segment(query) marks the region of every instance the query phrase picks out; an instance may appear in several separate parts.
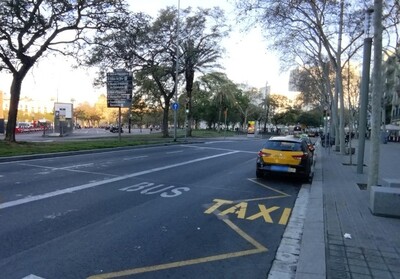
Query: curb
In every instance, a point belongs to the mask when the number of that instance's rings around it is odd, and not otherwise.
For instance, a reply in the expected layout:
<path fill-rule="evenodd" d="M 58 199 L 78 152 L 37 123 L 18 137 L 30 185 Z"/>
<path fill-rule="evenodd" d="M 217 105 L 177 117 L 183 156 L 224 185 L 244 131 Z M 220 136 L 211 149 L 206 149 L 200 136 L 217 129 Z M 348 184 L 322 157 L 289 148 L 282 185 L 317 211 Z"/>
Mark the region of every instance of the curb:
<path fill-rule="evenodd" d="M 314 176 L 312 184 L 303 184 L 297 198 L 288 224 L 285 230 L 270 271 L 267 277 L 269 279 L 326 279 L 325 239 L 324 226 L 323 197 L 322 185 L 323 186 L 322 176 L 321 151 L 319 143 L 316 150 L 316 161 L 314 169 Z"/>

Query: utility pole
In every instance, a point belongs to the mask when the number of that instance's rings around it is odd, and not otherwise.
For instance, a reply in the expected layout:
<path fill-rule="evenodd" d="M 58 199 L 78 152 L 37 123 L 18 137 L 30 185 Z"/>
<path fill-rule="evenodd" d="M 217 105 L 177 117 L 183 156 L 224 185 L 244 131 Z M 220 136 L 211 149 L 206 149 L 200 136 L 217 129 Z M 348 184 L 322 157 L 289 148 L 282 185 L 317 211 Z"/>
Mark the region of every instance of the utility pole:
<path fill-rule="evenodd" d="M 359 123 L 359 127 L 357 163 L 357 173 L 363 173 L 364 158 L 365 146 L 365 138 L 367 123 L 367 114 L 368 100 L 370 77 L 370 69 L 371 55 L 372 37 L 373 35 L 371 31 L 373 8 L 368 8 L 365 14 L 365 30 L 364 47 L 363 60 L 362 77 L 360 93 L 360 106 Z"/>
<path fill-rule="evenodd" d="M 383 88 L 382 77 L 382 33 L 383 29 L 382 22 L 382 13 L 383 5 L 382 0 L 374 0 L 374 15 L 373 19 L 374 27 L 374 39 L 373 46 L 374 44 L 373 63 L 373 71 L 372 110 L 371 140 L 370 157 L 368 176 L 368 191 L 373 186 L 378 185 L 379 170 L 380 150 L 379 150 L 381 127 L 382 92 Z"/>
<path fill-rule="evenodd" d="M 178 104 L 178 88 L 179 68 L 179 34 L 180 30 L 179 26 L 180 16 L 180 0 L 178 0 L 177 22 L 176 39 L 176 59 L 175 64 L 176 62 L 175 75 L 175 93 L 174 100 L 175 104 Z M 174 142 L 178 141 L 177 140 L 177 108 L 178 107 L 174 108 Z"/>

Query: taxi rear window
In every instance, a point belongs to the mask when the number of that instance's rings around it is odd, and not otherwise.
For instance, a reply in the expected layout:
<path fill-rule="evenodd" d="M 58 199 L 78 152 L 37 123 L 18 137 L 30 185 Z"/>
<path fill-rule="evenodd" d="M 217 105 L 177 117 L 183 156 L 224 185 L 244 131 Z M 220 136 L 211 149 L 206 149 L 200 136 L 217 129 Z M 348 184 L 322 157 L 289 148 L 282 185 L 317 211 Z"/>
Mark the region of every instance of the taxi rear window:
<path fill-rule="evenodd" d="M 266 149 L 282 151 L 301 151 L 302 149 L 301 143 L 288 141 L 267 141 L 264 147 Z"/>

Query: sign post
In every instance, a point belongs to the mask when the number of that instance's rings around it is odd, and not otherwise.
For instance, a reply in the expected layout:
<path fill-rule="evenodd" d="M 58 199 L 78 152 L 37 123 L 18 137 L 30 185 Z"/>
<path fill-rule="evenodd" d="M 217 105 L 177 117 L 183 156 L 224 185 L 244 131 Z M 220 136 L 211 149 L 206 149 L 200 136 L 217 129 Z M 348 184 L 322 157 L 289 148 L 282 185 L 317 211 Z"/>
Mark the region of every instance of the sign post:
<path fill-rule="evenodd" d="M 107 73 L 107 107 L 112 107 L 119 108 L 118 125 L 119 140 L 121 140 L 121 109 L 122 107 L 126 108 L 130 108 L 132 101 L 133 79 L 132 73 L 129 72 L 123 69 L 117 69 L 110 73 Z"/>
<path fill-rule="evenodd" d="M 73 104 L 71 103 L 55 103 L 54 106 L 54 131 L 55 133 L 59 133 L 59 136 L 63 136 L 73 132 Z"/>

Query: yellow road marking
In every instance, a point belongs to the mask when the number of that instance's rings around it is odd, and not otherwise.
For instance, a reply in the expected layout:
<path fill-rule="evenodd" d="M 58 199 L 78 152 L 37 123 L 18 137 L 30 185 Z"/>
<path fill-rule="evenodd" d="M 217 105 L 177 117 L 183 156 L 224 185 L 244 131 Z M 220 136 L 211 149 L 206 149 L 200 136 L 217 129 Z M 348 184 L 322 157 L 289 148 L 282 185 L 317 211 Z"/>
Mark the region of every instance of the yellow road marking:
<path fill-rule="evenodd" d="M 169 263 L 143 267 L 108 273 L 89 276 L 87 279 L 109 279 L 156 271 L 186 266 L 215 261 L 261 253 L 268 251 L 268 249 L 261 244 L 233 223 L 233 222 L 226 218 L 222 219 L 219 218 L 233 230 L 244 239 L 255 247 L 255 249 L 246 250 L 235 252 L 216 255 Z M 281 198 L 290 197 L 288 194 L 265 185 L 253 179 L 247 179 L 254 183 L 265 188 L 278 193 L 282 195 L 248 199 L 240 200 L 240 202 L 263 200 Z M 291 210 L 290 208 L 285 208 L 278 224 L 286 224 L 287 220 L 289 217 Z M 218 216 L 218 211 L 216 210 L 221 204 L 217 203 L 205 212 L 209 214 L 213 212 Z M 223 204 L 230 204 L 235 203 L 235 201 L 218 200 Z M 268 213 L 273 210 L 263 208 L 262 211 Z M 257 214 L 252 218 L 259 218 Z M 267 218 L 262 214 L 264 218 Z"/>
<path fill-rule="evenodd" d="M 289 197 L 290 195 L 286 193 L 273 188 L 263 184 L 257 181 L 256 179 L 252 178 L 248 178 L 248 180 L 262 187 L 272 191 L 281 194 L 279 195 L 271 196 L 255 198 L 244 199 L 233 201 L 231 202 L 234 203 L 245 202 L 249 202 L 256 201 L 273 199 L 284 198 Z"/>
<path fill-rule="evenodd" d="M 265 200 L 273 199 L 284 198 L 288 197 L 290 195 L 282 196 L 284 195 L 280 195 L 278 196 L 273 196 L 257 198 L 247 199 L 240 200 L 234 201 L 232 201 L 233 203 L 246 202 L 256 201 Z"/>
<path fill-rule="evenodd" d="M 288 221 L 291 211 L 291 208 L 285 208 L 284 211 L 281 216 L 280 221 L 279 219 L 279 224 L 284 225 L 286 225 Z"/>
<path fill-rule="evenodd" d="M 143 273 L 156 271 L 186 266 L 209 262 L 244 256 L 260 253 L 268 251 L 268 249 L 258 242 L 253 238 L 246 233 L 228 219 L 221 220 L 244 239 L 255 247 L 255 249 L 240 251 L 206 257 L 187 260 L 157 265 L 125 270 L 121 271 L 95 275 L 88 277 L 88 279 L 108 279 L 121 277 Z"/>
<path fill-rule="evenodd" d="M 279 207 L 275 206 L 274 206 L 270 208 L 266 208 L 265 205 L 259 204 L 258 206 L 260 210 L 260 212 L 246 218 L 248 220 L 254 220 L 258 218 L 263 217 L 265 222 L 269 223 L 273 223 L 273 221 L 270 215 L 270 213 L 274 211 L 279 209 Z"/>
<path fill-rule="evenodd" d="M 247 208 L 247 202 L 242 202 L 234 206 L 227 209 L 220 213 L 220 215 L 225 215 L 231 213 L 232 213 L 236 214 L 239 219 L 244 219 L 245 217 L 246 212 Z"/>
<path fill-rule="evenodd" d="M 87 278 L 90 279 L 106 279 L 122 277 L 132 275 L 143 273 L 156 271 L 186 266 L 203 263 L 221 260 L 227 259 L 229 258 L 240 257 L 248 255 L 255 254 L 267 251 L 268 250 L 262 250 L 257 248 L 243 251 L 224 254 L 201 258 L 169 263 L 165 264 L 151 266 L 133 269 L 123 271 L 104 274 L 94 275 Z"/>
<path fill-rule="evenodd" d="M 289 197 L 290 195 L 286 193 L 273 188 L 263 184 L 259 182 L 253 178 L 249 178 L 248 180 L 256 184 L 273 191 L 281 194 L 286 197 Z"/>
<path fill-rule="evenodd" d="M 228 219 L 222 219 L 225 223 L 243 238 L 257 248 L 258 251 L 259 249 L 259 252 L 265 252 L 269 250 L 253 238 L 246 233 L 232 222 Z M 251 250 L 246 250 L 249 251 Z"/>

